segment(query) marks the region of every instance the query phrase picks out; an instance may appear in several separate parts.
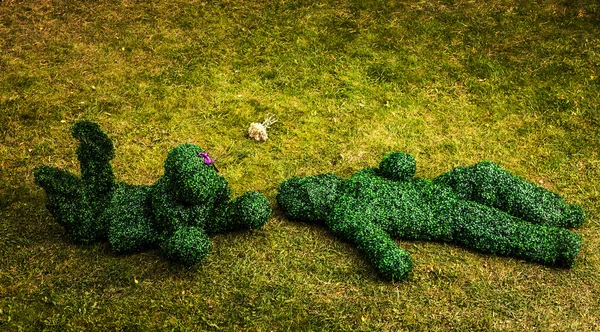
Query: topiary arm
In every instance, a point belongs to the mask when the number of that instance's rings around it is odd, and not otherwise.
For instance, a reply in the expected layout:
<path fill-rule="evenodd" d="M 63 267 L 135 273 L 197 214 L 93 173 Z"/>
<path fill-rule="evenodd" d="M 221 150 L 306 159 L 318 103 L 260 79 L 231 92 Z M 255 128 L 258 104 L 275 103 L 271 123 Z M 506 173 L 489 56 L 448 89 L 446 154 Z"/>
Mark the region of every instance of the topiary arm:
<path fill-rule="evenodd" d="M 412 268 L 412 261 L 410 255 L 404 250 L 398 247 L 388 234 L 372 221 L 368 219 L 369 215 L 351 208 L 352 206 L 356 205 L 352 198 L 343 197 L 335 207 L 327 224 L 334 233 L 349 242 L 355 244 L 357 248 L 366 259 L 374 265 L 381 276 L 387 280 L 394 280 L 399 281 L 406 279 Z"/>
<path fill-rule="evenodd" d="M 495 163 L 485 161 L 469 167 L 458 167 L 433 179 L 434 183 L 450 186 L 460 198 L 473 201 L 502 210 L 514 216 L 536 224 L 569 228 L 580 226 L 585 217 L 581 207 L 567 203 L 562 197 L 542 187 L 538 186 L 508 172 Z"/>
<path fill-rule="evenodd" d="M 53 167 L 42 165 L 44 166 L 37 167 L 34 171 L 34 180 L 37 185 L 44 189 L 44 190 L 48 196 L 60 196 L 76 198 L 81 196 L 81 191 L 82 181 L 77 176 L 70 172 Z"/>
<path fill-rule="evenodd" d="M 268 201 L 264 195 L 256 191 L 249 191 L 230 202 L 217 206 L 216 217 L 205 225 L 207 233 L 219 233 L 234 230 L 242 230 L 255 229 L 263 226 L 268 220 L 271 214 L 271 209 Z"/>

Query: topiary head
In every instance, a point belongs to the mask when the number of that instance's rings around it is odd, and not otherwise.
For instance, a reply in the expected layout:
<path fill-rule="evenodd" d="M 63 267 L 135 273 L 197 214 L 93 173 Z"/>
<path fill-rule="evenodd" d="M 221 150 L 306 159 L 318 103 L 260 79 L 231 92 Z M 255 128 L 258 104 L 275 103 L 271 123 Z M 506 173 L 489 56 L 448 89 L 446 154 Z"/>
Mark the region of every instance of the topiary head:
<path fill-rule="evenodd" d="M 324 222 L 338 196 L 338 186 L 342 180 L 337 175 L 331 174 L 322 174 L 320 175 L 305 177 L 293 177 L 283 182 L 279 187 L 277 197 L 277 201 L 279 205 L 284 211 L 288 218 L 308 222 Z"/>
<path fill-rule="evenodd" d="M 393 152 L 386 155 L 382 160 L 379 165 L 379 170 L 380 174 L 390 179 L 398 181 L 406 180 L 411 178 L 415 175 L 416 171 L 416 161 L 412 155 L 401 152 Z"/>
<path fill-rule="evenodd" d="M 225 179 L 217 173 L 216 169 L 207 153 L 199 147 L 190 143 L 185 143 L 170 150 L 164 164 L 165 171 L 164 176 L 168 182 L 168 189 L 175 197 L 178 202 L 196 205 L 200 205 L 214 202 L 215 199 L 228 199 L 228 185 Z"/>

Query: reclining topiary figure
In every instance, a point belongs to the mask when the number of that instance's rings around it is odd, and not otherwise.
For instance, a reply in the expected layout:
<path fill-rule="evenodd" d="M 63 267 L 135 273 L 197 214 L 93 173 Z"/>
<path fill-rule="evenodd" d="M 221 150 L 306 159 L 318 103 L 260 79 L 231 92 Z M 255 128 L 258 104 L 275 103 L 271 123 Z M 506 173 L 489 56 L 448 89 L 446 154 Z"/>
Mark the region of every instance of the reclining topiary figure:
<path fill-rule="evenodd" d="M 203 260 L 210 250 L 209 235 L 234 230 L 260 228 L 268 219 L 272 211 L 267 200 L 260 192 L 250 191 L 231 201 L 228 184 L 224 177 L 218 174 L 208 154 L 196 145 L 185 143 L 170 150 L 164 165 L 165 173 L 152 186 L 132 185 L 115 181 L 110 161 L 114 155 L 112 142 L 96 123 L 78 122 L 72 126 L 72 136 L 80 141 L 77 153 L 81 168 L 81 178 L 68 171 L 46 166 L 37 167 L 34 171 L 35 182 L 46 191 L 47 207 L 57 222 L 62 225 L 75 242 L 86 244 L 107 239 L 114 251 L 118 253 L 128 253 L 158 246 L 168 258 L 190 266 Z"/>
<path fill-rule="evenodd" d="M 411 155 L 395 151 L 385 156 L 377 168 L 364 168 L 345 181 L 332 173 L 306 177 L 293 177 L 280 184 L 277 201 L 287 217 L 294 220 L 324 224 L 338 236 L 354 245 L 376 268 L 382 277 L 388 280 L 404 280 L 412 269 L 411 255 L 396 245 L 392 238 L 455 243 L 485 253 L 514 257 L 551 266 L 571 267 L 581 247 L 581 237 L 565 228 L 578 227 L 585 218 L 580 207 L 566 203 L 560 196 L 511 174 L 496 164 L 486 161 L 467 167 L 458 167 L 432 180 L 415 178 L 416 162 Z"/>

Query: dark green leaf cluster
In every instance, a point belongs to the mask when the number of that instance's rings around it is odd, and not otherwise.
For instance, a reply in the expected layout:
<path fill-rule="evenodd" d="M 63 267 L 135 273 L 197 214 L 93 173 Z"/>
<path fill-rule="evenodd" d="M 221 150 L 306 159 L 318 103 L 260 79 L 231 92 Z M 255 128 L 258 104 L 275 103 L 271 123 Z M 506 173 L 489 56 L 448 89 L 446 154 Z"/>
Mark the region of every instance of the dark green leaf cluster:
<path fill-rule="evenodd" d="M 113 250 L 118 253 L 127 253 L 139 251 L 151 247 L 158 239 L 158 233 L 153 224 L 152 212 L 148 203 L 150 190 L 151 188 L 147 186 L 136 186 L 124 184 L 119 184 L 114 191 L 110 203 L 100 217 L 100 223 L 108 226 L 108 240 Z"/>
<path fill-rule="evenodd" d="M 193 265 L 203 260 L 208 254 L 210 252 L 211 244 L 210 240 L 206 233 L 199 229 L 194 227 L 184 227 L 179 229 L 168 239 L 162 244 L 162 249 L 165 256 L 173 261 L 177 261 L 186 265 Z"/>
<path fill-rule="evenodd" d="M 434 182 L 452 187 L 455 193 L 462 199 L 473 201 L 505 211 L 512 215 L 533 223 L 568 228 L 579 227 L 585 218 L 581 207 L 566 203 L 563 198 L 556 194 L 532 183 L 526 181 L 508 172 L 495 163 L 484 161 L 473 166 L 465 167 L 458 167 L 436 178 Z"/>
<path fill-rule="evenodd" d="M 89 243 L 100 240 L 107 240 L 115 252 L 128 253 L 158 246 L 168 258 L 187 264 L 196 264 L 210 252 L 210 240 L 207 234 L 240 229 L 254 229 L 263 226 L 271 215 L 271 209 L 268 200 L 259 192 L 251 191 L 230 202 L 230 190 L 225 178 L 216 173 L 216 169 L 199 154 L 205 152 L 196 145 L 186 143 L 170 150 L 165 163 L 165 174 L 153 186 L 136 186 L 115 182 L 110 162 L 114 154 L 111 141 L 96 123 L 78 122 L 73 126 L 72 135 L 81 142 L 77 151 L 82 174 L 80 179 L 70 172 L 42 165 L 34 171 L 35 182 L 46 191 L 48 210 L 76 242 Z"/>
<path fill-rule="evenodd" d="M 227 181 L 221 176 L 216 173 L 213 166 L 205 163 L 204 159 L 198 155 L 205 151 L 193 144 L 185 143 L 170 150 L 164 164 L 164 176 L 169 180 L 167 185 L 177 201 L 183 203 L 193 205 L 197 204 L 202 205 L 208 204 L 209 205 L 213 204 L 217 201 L 228 200 L 230 193 Z"/>
<path fill-rule="evenodd" d="M 386 279 L 401 280 L 407 276 L 412 266 L 409 254 L 395 245 L 392 238 L 455 243 L 486 253 L 515 257 L 551 266 L 568 267 L 572 265 L 581 245 L 581 236 L 559 226 L 569 224 L 564 220 L 572 217 L 570 210 L 556 208 L 565 206 L 580 211 L 567 203 L 559 196 L 516 177 L 494 164 L 484 162 L 471 167 L 479 171 L 475 180 L 469 178 L 465 172 L 458 173 L 464 177 L 457 181 L 456 169 L 433 180 L 410 178 L 404 175 L 414 174 L 410 159 L 404 153 L 394 153 L 383 158 L 379 169 L 367 168 L 359 171 L 345 181 L 329 174 L 302 178 L 294 177 L 281 184 L 277 198 L 280 206 L 290 218 L 305 221 L 323 221 L 337 235 L 355 245 Z M 490 204 L 491 200 L 477 200 L 472 197 L 484 196 L 502 182 L 498 179 L 503 177 L 513 188 L 529 188 L 521 198 L 520 191 L 514 191 L 510 199 L 501 196 L 513 205 Z M 531 223 L 538 215 L 528 215 L 533 212 L 546 211 L 553 216 L 554 224 L 544 223 Z M 460 190 L 461 186 L 472 188 L 468 197 Z M 531 200 L 531 196 L 545 198 L 538 201 Z M 485 188 L 488 192 L 479 192 L 480 188 Z M 450 186 L 449 179 L 455 179 Z M 512 209 L 503 210 L 506 205 Z M 535 205 L 530 207 L 521 204 Z"/>
<path fill-rule="evenodd" d="M 277 198 L 278 203 L 283 208 L 286 217 L 295 220 L 307 222 L 324 222 L 338 196 L 337 185 L 343 180 L 335 174 L 328 173 L 314 176 L 309 178 L 293 177 L 282 183 L 279 187 Z"/>

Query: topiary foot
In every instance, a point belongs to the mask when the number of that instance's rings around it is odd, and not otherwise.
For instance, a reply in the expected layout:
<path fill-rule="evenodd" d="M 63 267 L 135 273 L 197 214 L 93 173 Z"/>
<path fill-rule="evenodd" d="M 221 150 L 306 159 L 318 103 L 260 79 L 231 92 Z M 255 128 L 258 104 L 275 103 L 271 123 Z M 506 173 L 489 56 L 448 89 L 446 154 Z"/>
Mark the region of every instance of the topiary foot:
<path fill-rule="evenodd" d="M 186 227 L 177 230 L 170 238 L 163 243 L 162 248 L 164 254 L 168 259 L 179 262 L 186 265 L 193 265 L 199 263 L 207 256 L 210 251 L 211 243 L 209 237 L 200 229 L 193 227 Z"/>
<path fill-rule="evenodd" d="M 249 191 L 222 207 L 214 221 L 210 223 L 206 226 L 209 233 L 218 233 L 233 230 L 250 230 L 262 227 L 268 220 L 271 213 L 271 209 L 268 201 L 264 195 L 256 191 Z"/>

